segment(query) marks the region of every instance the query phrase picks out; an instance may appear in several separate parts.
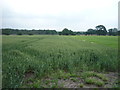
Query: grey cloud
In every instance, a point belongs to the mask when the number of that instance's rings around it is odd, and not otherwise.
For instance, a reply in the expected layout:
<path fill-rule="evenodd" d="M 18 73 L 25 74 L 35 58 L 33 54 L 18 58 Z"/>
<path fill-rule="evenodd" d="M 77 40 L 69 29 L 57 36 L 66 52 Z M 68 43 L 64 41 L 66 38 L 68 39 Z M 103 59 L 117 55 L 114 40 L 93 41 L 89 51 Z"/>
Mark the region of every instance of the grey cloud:
<path fill-rule="evenodd" d="M 4 27 L 17 28 L 22 28 L 31 29 L 35 28 L 40 29 L 52 29 L 61 30 L 66 27 L 67 28 L 77 31 L 85 31 L 90 28 L 95 28 L 96 25 L 101 24 L 105 25 L 107 28 L 116 27 L 117 27 L 117 14 L 116 8 L 106 11 L 108 10 L 102 10 L 100 11 L 96 9 L 89 9 L 81 11 L 78 10 L 78 12 L 66 12 L 58 14 L 51 14 L 53 13 L 47 14 L 43 14 L 27 13 L 23 13 L 15 12 L 12 8 L 5 6 L 3 9 L 3 17 L 2 15 L 3 21 L 3 29 Z"/>

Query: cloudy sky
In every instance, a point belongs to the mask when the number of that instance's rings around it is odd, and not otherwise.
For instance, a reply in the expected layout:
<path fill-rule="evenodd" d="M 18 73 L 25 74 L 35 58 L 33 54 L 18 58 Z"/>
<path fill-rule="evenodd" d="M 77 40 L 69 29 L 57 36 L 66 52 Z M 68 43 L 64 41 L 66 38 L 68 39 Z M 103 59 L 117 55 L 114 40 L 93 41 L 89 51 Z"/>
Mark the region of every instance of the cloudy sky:
<path fill-rule="evenodd" d="M 95 26 L 103 24 L 107 29 L 116 27 L 117 29 L 118 25 L 118 1 L 120 0 L 2 0 L 2 8 L 3 6 L 2 15 L 2 27 L 4 28 L 8 28 L 27 29 L 50 29 L 60 31 L 66 28 L 70 29 L 74 31 L 85 31 L 90 28 L 95 28 Z"/>

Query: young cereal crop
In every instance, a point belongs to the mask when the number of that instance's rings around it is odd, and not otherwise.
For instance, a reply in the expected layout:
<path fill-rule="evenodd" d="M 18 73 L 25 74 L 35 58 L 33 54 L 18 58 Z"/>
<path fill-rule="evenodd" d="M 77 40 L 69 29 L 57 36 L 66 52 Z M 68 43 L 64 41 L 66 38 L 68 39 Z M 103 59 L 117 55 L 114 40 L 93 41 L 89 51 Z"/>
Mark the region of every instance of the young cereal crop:
<path fill-rule="evenodd" d="M 57 71 L 58 70 L 62 70 L 69 73 L 74 72 L 90 70 L 95 71 L 117 71 L 117 63 L 118 65 L 117 56 L 117 37 L 115 36 L 65 36 L 61 36 L 53 35 L 55 36 L 49 35 L 35 35 L 29 36 L 25 35 L 19 36 L 13 35 L 9 35 L 11 36 L 3 36 L 2 45 L 3 45 L 2 52 L 2 66 L 3 76 L 3 87 L 10 88 L 17 88 L 22 86 L 26 77 L 27 74 L 31 75 L 35 77 L 42 78 L 42 77 L 50 74 Z"/>

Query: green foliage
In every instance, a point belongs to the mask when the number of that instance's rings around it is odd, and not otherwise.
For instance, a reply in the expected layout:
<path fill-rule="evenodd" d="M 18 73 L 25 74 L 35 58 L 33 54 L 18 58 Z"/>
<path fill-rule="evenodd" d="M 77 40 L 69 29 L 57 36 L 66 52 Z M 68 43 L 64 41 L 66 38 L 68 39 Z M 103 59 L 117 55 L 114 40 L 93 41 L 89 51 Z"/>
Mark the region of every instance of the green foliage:
<path fill-rule="evenodd" d="M 95 78 L 89 77 L 90 78 L 86 78 L 85 81 L 87 84 L 94 84 L 98 86 L 103 86 L 104 84 L 104 82 Z"/>
<path fill-rule="evenodd" d="M 41 88 L 40 83 L 41 83 L 38 79 L 38 81 L 33 83 L 31 86 L 33 86 L 33 88 Z"/>
<path fill-rule="evenodd" d="M 91 77 L 96 76 L 96 72 L 90 71 L 85 71 L 87 72 L 83 72 L 82 75 L 83 78 Z"/>
<path fill-rule="evenodd" d="M 106 83 L 102 82 L 104 81 L 98 80 L 94 83 L 98 86 L 99 86 L 99 87 L 104 85 Z"/>
<path fill-rule="evenodd" d="M 96 30 L 92 29 L 88 29 L 86 33 L 86 35 L 95 35 L 96 34 Z"/>
<path fill-rule="evenodd" d="M 112 29 L 108 29 L 108 33 L 107 31 L 105 27 L 106 26 L 100 25 L 99 25 L 95 27 L 97 29 L 89 29 L 84 33 L 87 35 L 104 35 L 117 36 L 119 31 L 118 32 L 117 28 Z"/>
<path fill-rule="evenodd" d="M 97 35 L 106 35 L 107 34 L 107 30 L 106 30 L 105 26 L 101 25 L 99 25 L 97 26 L 96 27 L 97 32 L 96 30 Z"/>
<path fill-rule="evenodd" d="M 98 73 L 95 75 L 104 81 L 107 81 L 108 79 L 104 74 Z"/>
<path fill-rule="evenodd" d="M 69 73 L 67 73 L 61 70 L 57 70 L 59 71 L 54 72 L 51 74 L 51 78 L 66 79 L 70 78 L 71 74 Z"/>
<path fill-rule="evenodd" d="M 115 36 L 119 35 L 119 32 L 117 28 L 110 29 L 109 28 L 107 33 L 107 31 L 105 27 L 106 26 L 100 25 L 99 25 L 95 27 L 97 28 L 95 29 L 89 29 L 85 32 L 77 31 L 79 32 L 74 32 L 71 30 L 67 30 L 69 29 L 65 28 L 60 32 L 55 31 L 57 30 L 33 30 L 35 29 L 31 30 L 21 29 L 17 29 L 3 28 L 2 31 L 2 35 L 59 35 L 57 34 L 62 35 L 108 35 L 112 36 L 110 35 Z"/>
<path fill-rule="evenodd" d="M 72 78 L 74 77 L 70 78 L 70 80 L 74 81 L 72 82 L 77 82 L 78 81 L 77 78 Z"/>
<path fill-rule="evenodd" d="M 82 75 L 83 78 L 92 77 L 99 77 L 97 78 L 104 80 L 102 81 L 107 81 L 108 79 L 104 74 L 91 71 L 85 71 L 87 72 L 83 72 Z"/>
<path fill-rule="evenodd" d="M 58 34 L 63 35 L 74 35 L 74 32 L 70 30 L 69 30 L 66 28 L 64 29 L 63 30 L 61 33 Z"/>
<path fill-rule="evenodd" d="M 10 88 L 16 88 L 20 87 L 25 83 L 23 83 L 25 76 L 26 72 L 33 72 L 34 77 L 41 78 L 42 78 L 47 75 L 51 75 L 53 73 L 57 73 L 56 75 L 52 75 L 61 78 L 65 78 L 65 79 L 76 75 L 72 75 L 71 73 L 81 71 L 91 70 L 96 71 L 117 71 L 118 66 L 116 65 L 118 64 L 117 59 L 117 37 L 113 37 L 105 36 L 107 37 L 99 36 L 89 36 L 91 37 L 85 36 L 62 36 L 38 35 L 25 35 L 19 36 L 11 35 L 9 36 L 3 36 L 2 58 L 3 60 L 2 65 L 3 87 Z M 37 87 L 36 83 L 33 87 Z M 56 85 L 52 87 L 57 87 Z M 95 43 L 90 43 L 93 42 Z"/>
<path fill-rule="evenodd" d="M 83 88 L 84 84 L 82 83 L 80 83 L 79 87 L 80 85 L 80 88 Z"/>
<path fill-rule="evenodd" d="M 26 30 L 20 30 L 16 29 L 4 28 L 6 29 L 2 29 L 2 34 L 5 35 L 9 35 L 13 34 L 20 35 L 35 35 L 33 34 L 37 35 L 41 34 L 40 35 L 42 34 L 43 36 L 44 34 L 49 35 L 56 35 L 57 33 L 57 31 L 55 30 L 28 30 L 24 29 Z"/>
<path fill-rule="evenodd" d="M 109 29 L 108 32 L 109 30 L 109 35 L 113 35 L 114 36 L 118 35 L 118 31 L 117 28 L 113 28 L 115 29 Z"/>

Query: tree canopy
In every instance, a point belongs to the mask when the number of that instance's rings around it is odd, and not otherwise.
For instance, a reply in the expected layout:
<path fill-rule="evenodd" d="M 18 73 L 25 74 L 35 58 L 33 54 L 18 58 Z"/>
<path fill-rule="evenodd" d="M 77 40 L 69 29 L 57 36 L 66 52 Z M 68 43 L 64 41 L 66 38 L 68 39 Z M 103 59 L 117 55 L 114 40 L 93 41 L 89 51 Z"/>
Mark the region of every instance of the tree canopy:
<path fill-rule="evenodd" d="M 66 29 L 68 28 L 64 28 L 62 32 L 60 32 L 60 35 L 74 35 L 74 32 L 71 30 Z"/>
<path fill-rule="evenodd" d="M 101 25 L 97 25 L 99 26 L 96 26 L 96 31 L 97 35 L 106 35 L 107 34 L 107 30 L 106 30 L 105 26 Z"/>
<path fill-rule="evenodd" d="M 109 36 L 113 35 L 112 36 L 120 35 L 120 30 L 119 30 L 116 28 L 114 28 L 108 29 L 108 32 L 104 25 L 99 25 L 94 28 L 96 29 L 89 28 L 91 29 L 89 29 L 85 32 L 79 31 L 75 32 L 75 30 L 73 33 L 73 31 L 66 28 L 65 28 L 60 32 L 59 32 L 55 30 L 39 30 L 41 29 L 37 30 L 33 29 L 31 30 L 23 29 L 19 30 L 21 29 L 14 29 L 6 28 L 2 29 L 2 34 L 5 35 L 59 35 L 57 34 L 62 35 L 111 35 Z"/>
<path fill-rule="evenodd" d="M 58 34 L 56 30 L 23 30 L 13 29 L 5 28 L 7 29 L 2 29 L 2 34 L 5 35 L 9 35 L 13 34 L 18 35 L 44 35 L 45 34 L 50 35 L 54 35 Z"/>

